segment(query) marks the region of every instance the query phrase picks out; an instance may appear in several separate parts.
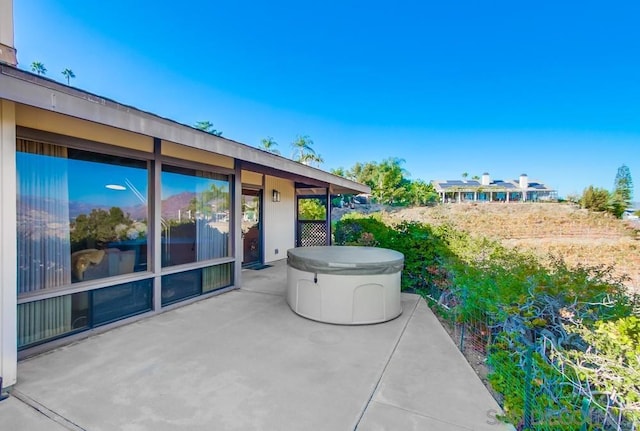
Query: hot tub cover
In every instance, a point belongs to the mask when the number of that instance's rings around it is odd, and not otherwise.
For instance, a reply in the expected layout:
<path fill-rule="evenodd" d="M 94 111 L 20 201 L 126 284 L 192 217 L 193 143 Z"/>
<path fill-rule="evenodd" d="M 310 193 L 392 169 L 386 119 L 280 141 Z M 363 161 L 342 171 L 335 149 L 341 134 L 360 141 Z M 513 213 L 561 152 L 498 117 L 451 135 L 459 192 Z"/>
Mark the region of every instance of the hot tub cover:
<path fill-rule="evenodd" d="M 402 253 L 390 249 L 371 247 L 349 246 L 319 246 L 315 247 L 300 247 L 287 250 L 287 264 L 291 267 L 303 271 L 315 273 L 332 274 L 357 275 L 390 274 L 399 272 L 403 269 L 404 257 Z"/>

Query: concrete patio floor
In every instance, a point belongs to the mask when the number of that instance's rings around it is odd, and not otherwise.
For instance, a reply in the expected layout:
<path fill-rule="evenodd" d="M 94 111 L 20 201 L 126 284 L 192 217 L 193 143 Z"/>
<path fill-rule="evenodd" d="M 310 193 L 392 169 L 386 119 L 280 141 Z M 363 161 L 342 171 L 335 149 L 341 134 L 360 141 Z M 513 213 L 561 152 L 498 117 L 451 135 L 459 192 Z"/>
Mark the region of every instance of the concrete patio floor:
<path fill-rule="evenodd" d="M 10 430 L 196 430 L 500 430 L 514 429 L 494 420 L 499 407 L 422 299 L 415 295 L 402 294 L 403 314 L 395 320 L 381 324 L 361 326 L 338 326 L 311 321 L 294 314 L 285 302 L 286 262 L 282 261 L 267 269 L 243 271 L 244 287 L 133 323 L 19 362 L 17 382 L 10 398 L 0 403 L 0 428 Z"/>

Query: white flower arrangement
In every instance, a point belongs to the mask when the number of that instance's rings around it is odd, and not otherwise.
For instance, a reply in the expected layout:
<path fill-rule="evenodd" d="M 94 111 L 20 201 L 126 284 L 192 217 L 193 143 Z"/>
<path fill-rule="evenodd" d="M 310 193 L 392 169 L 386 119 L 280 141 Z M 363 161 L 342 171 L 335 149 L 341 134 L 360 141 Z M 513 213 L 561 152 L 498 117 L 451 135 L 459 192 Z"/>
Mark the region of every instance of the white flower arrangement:
<path fill-rule="evenodd" d="M 128 225 L 120 223 L 113 228 L 117 236 L 121 240 L 136 240 L 140 238 L 145 238 L 147 234 L 147 225 L 143 222 L 136 221 Z"/>

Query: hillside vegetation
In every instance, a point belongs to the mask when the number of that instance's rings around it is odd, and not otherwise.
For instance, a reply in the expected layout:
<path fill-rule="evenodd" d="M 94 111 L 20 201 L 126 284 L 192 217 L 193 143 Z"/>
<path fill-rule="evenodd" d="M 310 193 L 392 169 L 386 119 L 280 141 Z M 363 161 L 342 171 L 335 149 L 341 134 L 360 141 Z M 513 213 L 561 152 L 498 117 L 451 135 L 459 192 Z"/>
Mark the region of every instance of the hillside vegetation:
<path fill-rule="evenodd" d="M 409 208 L 377 207 L 361 208 L 364 212 L 382 210 L 384 219 L 393 223 L 404 221 L 417 221 L 435 225 L 450 224 L 474 236 L 483 236 L 498 240 L 505 246 L 532 251 L 545 260 L 551 254 L 561 256 L 570 266 L 580 263 L 585 265 L 594 266 L 600 265 L 613 266 L 616 274 L 628 277 L 628 286 L 640 292 L 640 226 L 635 226 L 606 214 L 588 211 L 571 204 L 557 203 L 524 203 L 512 204 L 490 203 L 463 203 Z"/>
<path fill-rule="evenodd" d="M 334 225 L 335 245 L 377 246 L 400 251 L 405 257 L 401 283 L 403 290 L 422 294 L 481 378 L 490 385 L 505 413 L 500 418 L 522 429 L 563 431 L 640 429 L 640 409 L 640 295 L 632 295 L 615 271 L 631 273 L 637 279 L 638 231 L 618 220 L 559 204 L 454 204 L 427 208 L 399 209 L 357 205 L 359 212 L 379 214 L 343 216 Z M 549 256 L 547 251 L 555 251 L 563 260 Z M 344 215 L 345 210 L 335 210 L 334 218 Z M 550 247 L 541 247 L 547 241 Z"/>

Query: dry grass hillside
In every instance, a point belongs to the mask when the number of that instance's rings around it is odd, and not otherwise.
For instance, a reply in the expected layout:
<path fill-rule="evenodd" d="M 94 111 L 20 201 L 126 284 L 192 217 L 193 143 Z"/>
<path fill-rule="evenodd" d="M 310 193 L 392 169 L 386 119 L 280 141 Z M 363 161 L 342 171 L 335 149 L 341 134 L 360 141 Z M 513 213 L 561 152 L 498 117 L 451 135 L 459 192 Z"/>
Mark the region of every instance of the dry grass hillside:
<path fill-rule="evenodd" d="M 640 226 L 631 224 L 600 213 L 589 212 L 571 204 L 549 203 L 523 203 L 515 204 L 493 203 L 463 203 L 401 209 L 388 209 L 383 211 L 384 217 L 391 221 L 413 220 L 436 225 L 445 223 L 449 223 L 473 235 L 480 235 L 501 241 L 504 245 L 534 252 L 544 258 L 548 258 L 549 254 L 561 255 L 568 264 L 612 265 L 618 275 L 626 275 L 629 279 L 628 285 L 635 290 L 640 292 Z"/>

